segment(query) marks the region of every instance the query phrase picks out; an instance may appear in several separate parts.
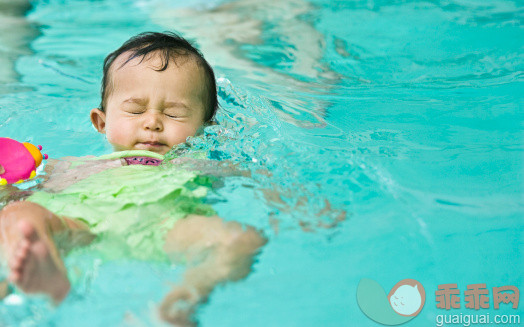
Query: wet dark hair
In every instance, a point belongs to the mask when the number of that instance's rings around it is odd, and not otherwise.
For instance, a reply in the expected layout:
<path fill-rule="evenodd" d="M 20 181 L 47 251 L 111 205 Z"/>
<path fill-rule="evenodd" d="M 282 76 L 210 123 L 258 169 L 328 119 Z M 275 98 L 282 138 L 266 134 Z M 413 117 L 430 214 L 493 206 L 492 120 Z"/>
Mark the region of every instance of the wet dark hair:
<path fill-rule="evenodd" d="M 141 57 L 141 62 L 145 59 L 147 55 L 156 52 L 160 52 L 161 66 L 157 71 L 165 71 L 171 62 L 176 63 L 177 58 L 184 57 L 194 57 L 199 65 L 204 69 L 206 81 L 205 90 L 207 94 L 205 101 L 206 105 L 206 111 L 204 121 L 206 123 L 212 120 L 218 108 L 217 91 L 215 76 L 213 70 L 200 51 L 196 48 L 186 39 L 174 33 L 170 32 L 159 33 L 157 32 L 146 32 L 137 35 L 129 39 L 119 48 L 107 56 L 104 61 L 103 72 L 103 76 L 101 88 L 101 101 L 99 109 L 104 112 L 106 99 L 111 91 L 110 74 L 110 69 L 117 57 L 126 52 L 130 52 L 130 55 L 120 68 L 135 58 Z"/>

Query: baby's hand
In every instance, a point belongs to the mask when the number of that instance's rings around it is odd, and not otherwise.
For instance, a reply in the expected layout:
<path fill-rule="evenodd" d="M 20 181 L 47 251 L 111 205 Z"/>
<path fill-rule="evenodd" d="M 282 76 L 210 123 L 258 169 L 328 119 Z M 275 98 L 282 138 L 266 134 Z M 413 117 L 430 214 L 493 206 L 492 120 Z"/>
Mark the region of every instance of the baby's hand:
<path fill-rule="evenodd" d="M 5 173 L 5 171 L 2 165 L 0 165 L 0 175 L 4 173 Z"/>

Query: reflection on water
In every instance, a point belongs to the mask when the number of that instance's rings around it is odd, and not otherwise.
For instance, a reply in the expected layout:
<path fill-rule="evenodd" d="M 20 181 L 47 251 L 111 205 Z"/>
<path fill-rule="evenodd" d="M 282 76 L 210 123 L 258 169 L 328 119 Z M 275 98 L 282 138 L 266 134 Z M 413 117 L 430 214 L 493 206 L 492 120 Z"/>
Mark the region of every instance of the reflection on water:
<path fill-rule="evenodd" d="M 315 6 L 311 3 L 303 0 L 270 1 L 240 0 L 193 8 L 181 8 L 166 1 L 155 1 L 149 5 L 152 11 L 151 20 L 162 26 L 179 32 L 195 41 L 220 73 L 230 75 L 233 83 L 241 83 L 259 90 L 276 103 L 275 112 L 278 118 L 301 127 L 311 128 L 325 126 L 325 117 L 328 103 L 319 99 L 316 95 L 327 93 L 336 85 L 342 76 L 331 69 L 328 63 L 324 61 L 326 45 L 325 36 L 315 28 Z"/>

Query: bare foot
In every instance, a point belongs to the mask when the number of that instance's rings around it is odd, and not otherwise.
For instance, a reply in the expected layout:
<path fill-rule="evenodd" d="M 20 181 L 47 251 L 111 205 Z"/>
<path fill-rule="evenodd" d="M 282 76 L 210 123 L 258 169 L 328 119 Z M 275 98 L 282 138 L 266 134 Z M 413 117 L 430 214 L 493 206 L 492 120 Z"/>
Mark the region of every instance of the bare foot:
<path fill-rule="evenodd" d="M 27 221 L 20 221 L 16 226 L 21 235 L 21 237 L 17 244 L 11 250 L 9 263 L 8 264 L 10 272 L 10 280 L 26 293 L 43 293 L 49 295 L 55 303 L 61 302 L 66 296 L 70 288 L 70 284 L 62 261 L 59 256 L 52 254 L 57 252 L 50 248 L 52 245 L 44 239 L 40 237 L 32 224 Z"/>
<path fill-rule="evenodd" d="M 181 285 L 174 288 L 166 297 L 163 301 L 160 307 L 160 314 L 162 319 L 176 326 L 185 327 L 196 326 L 197 323 L 193 316 L 198 305 L 205 302 L 206 298 L 200 296 L 192 287 L 185 285 Z"/>

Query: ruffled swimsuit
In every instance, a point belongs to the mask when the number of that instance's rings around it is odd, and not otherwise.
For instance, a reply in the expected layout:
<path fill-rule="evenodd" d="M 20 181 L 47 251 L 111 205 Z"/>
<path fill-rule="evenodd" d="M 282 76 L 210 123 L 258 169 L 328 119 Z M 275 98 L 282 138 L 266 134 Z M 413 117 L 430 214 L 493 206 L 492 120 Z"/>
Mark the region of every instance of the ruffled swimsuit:
<path fill-rule="evenodd" d="M 120 160 L 127 165 L 108 169 L 85 178 L 57 193 L 42 191 L 35 192 L 27 200 L 40 204 L 57 215 L 81 220 L 87 223 L 93 233 L 97 234 L 97 240 L 90 246 L 99 250 L 102 256 L 112 258 L 132 257 L 130 258 L 165 261 L 167 257 L 162 248 L 164 243 L 165 235 L 173 226 L 175 222 L 189 214 L 208 215 L 216 214 L 212 208 L 203 202 L 212 182 L 212 177 L 199 176 L 197 172 L 187 171 L 170 164 L 161 165 L 163 157 L 155 153 L 146 151 L 123 151 L 100 157 L 88 159 L 84 162 L 95 160 Z M 81 162 L 76 164 L 77 168 L 82 166 Z"/>

